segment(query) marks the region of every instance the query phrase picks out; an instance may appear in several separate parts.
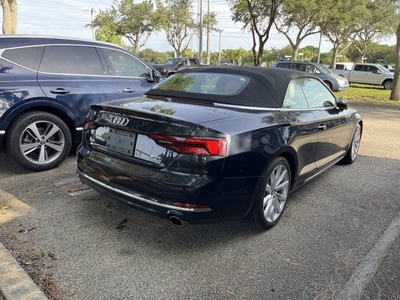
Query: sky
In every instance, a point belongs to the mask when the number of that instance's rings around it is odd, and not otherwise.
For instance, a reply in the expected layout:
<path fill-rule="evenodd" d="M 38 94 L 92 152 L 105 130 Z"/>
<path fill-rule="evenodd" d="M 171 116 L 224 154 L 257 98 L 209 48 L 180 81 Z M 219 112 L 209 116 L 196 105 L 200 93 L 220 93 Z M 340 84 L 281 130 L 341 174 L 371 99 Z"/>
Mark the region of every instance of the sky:
<path fill-rule="evenodd" d="M 64 36 L 92 39 L 92 30 L 86 26 L 96 14 L 96 11 L 108 9 L 113 5 L 114 0 L 18 0 L 18 34 L 30 34 Z M 236 24 L 231 20 L 229 6 L 226 0 L 210 0 L 210 11 L 215 12 L 217 16 L 218 23 L 217 27 L 222 29 L 221 38 L 219 32 L 214 32 L 210 34 L 210 50 L 213 52 L 226 49 L 237 49 L 241 47 L 246 50 L 250 50 L 252 45 L 252 40 L 250 32 L 242 32 L 241 28 L 242 24 Z M 156 35 L 152 35 L 142 49 L 149 48 L 159 52 L 171 51 L 172 48 L 167 41 L 164 34 L 159 33 Z M 265 46 L 267 50 L 272 48 L 281 49 L 289 44 L 287 39 L 281 34 L 273 30 Z M 319 47 L 319 35 L 314 35 L 304 40 L 300 47 L 311 45 L 315 47 Z M 321 52 L 329 52 L 332 47 L 331 43 L 322 37 L 321 48 Z M 199 48 L 198 37 L 194 36 L 189 48 L 197 52 Z M 381 42 L 390 45 L 395 45 L 395 37 Z M 206 52 L 206 37 L 204 33 L 202 50 Z M 207 0 L 203 0 L 203 12 L 207 12 Z M 198 13 L 198 5 L 195 5 L 194 13 Z M 2 14 L 0 14 L 0 22 L 2 22 Z M 93 7 L 93 16 L 90 11 Z"/>

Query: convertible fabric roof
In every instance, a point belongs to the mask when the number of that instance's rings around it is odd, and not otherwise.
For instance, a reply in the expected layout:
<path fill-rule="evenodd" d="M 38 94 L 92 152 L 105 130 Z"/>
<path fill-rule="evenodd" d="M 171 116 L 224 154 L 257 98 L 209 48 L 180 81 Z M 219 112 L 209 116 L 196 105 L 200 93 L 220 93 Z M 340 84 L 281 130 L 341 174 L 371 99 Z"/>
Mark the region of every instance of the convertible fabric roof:
<path fill-rule="evenodd" d="M 249 106 L 271 108 L 281 108 L 288 84 L 292 79 L 299 78 L 318 78 L 308 73 L 285 69 L 258 67 L 248 66 L 244 67 L 238 66 L 205 66 L 196 68 L 189 68 L 178 71 L 177 74 L 205 73 L 212 74 L 228 74 L 244 76 L 249 79 L 248 84 L 241 90 L 237 93 L 232 95 L 223 95 L 203 93 L 198 93 L 179 91 L 174 91 L 159 89 L 155 86 L 144 94 L 146 95 L 161 96 L 183 98 L 230 104 L 244 106 Z M 160 85 L 164 85 L 162 81 Z"/>

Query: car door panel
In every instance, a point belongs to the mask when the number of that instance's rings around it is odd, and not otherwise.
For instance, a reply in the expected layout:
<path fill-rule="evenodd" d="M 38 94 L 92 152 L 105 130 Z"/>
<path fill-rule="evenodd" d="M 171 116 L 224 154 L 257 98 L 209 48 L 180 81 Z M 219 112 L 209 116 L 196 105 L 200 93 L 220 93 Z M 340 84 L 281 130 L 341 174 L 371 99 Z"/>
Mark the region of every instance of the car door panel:
<path fill-rule="evenodd" d="M 317 147 L 315 160 L 318 168 L 323 168 L 336 160 L 345 153 L 347 149 L 350 131 L 349 124 L 349 117 L 346 111 L 340 111 L 335 108 L 328 109 L 314 110 L 314 114 L 318 127 L 318 147 Z"/>

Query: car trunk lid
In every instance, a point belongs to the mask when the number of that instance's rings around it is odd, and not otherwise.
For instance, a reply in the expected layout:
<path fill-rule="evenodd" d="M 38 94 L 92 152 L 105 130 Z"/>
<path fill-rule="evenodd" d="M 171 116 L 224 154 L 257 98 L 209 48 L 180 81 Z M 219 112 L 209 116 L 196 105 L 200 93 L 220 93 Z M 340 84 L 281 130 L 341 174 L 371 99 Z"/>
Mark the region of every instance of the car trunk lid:
<path fill-rule="evenodd" d="M 95 149 L 120 157 L 125 160 L 139 162 L 161 167 L 168 165 L 179 155 L 196 156 L 225 156 L 227 151 L 229 135 L 223 133 L 208 127 L 204 124 L 214 121 L 233 117 L 235 113 L 225 109 L 220 109 L 210 106 L 164 101 L 144 97 L 133 101 L 124 100 L 112 102 L 107 105 L 93 105 L 84 129 L 91 129 L 91 134 L 87 141 Z"/>

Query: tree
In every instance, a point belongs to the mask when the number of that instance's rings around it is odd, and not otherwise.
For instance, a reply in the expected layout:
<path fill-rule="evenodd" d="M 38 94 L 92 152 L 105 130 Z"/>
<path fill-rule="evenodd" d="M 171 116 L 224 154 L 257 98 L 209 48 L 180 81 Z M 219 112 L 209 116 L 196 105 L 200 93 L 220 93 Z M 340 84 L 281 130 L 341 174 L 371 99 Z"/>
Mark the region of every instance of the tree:
<path fill-rule="evenodd" d="M 132 45 L 134 53 L 138 53 L 139 49 L 144 46 L 150 35 L 159 28 L 155 13 L 153 9 L 153 4 L 151 0 L 144 0 L 140 3 L 135 4 L 132 0 L 122 0 L 119 4 L 116 0 L 112 8 L 100 13 L 96 17 L 91 24 L 91 27 L 101 29 L 107 26 L 107 30 L 115 35 L 122 36 L 126 38 Z"/>
<path fill-rule="evenodd" d="M 167 40 L 175 51 L 175 57 L 179 57 L 188 48 L 192 38 L 199 27 L 192 17 L 191 8 L 192 0 L 166 0 L 164 6 L 163 1 L 157 1 L 157 13 L 160 26 L 166 33 Z"/>
<path fill-rule="evenodd" d="M 17 1 L 15 0 L 0 0 L 3 12 L 3 18 L 2 31 L 4 35 L 11 34 L 16 34 L 17 32 L 17 22 L 18 10 Z"/>
<path fill-rule="evenodd" d="M 120 35 L 117 35 L 113 30 L 106 26 L 104 26 L 99 30 L 97 30 L 95 35 L 96 39 L 96 40 L 101 41 L 112 43 L 120 46 L 123 47 L 125 46 Z"/>
<path fill-rule="evenodd" d="M 253 43 L 252 49 L 254 61 L 254 65 L 258 66 L 263 63 L 263 55 L 266 42 L 268 41 L 270 32 L 278 13 L 278 10 L 284 0 L 230 0 L 232 17 L 234 22 L 240 22 L 244 24 L 241 30 L 248 30 L 252 33 Z M 256 50 L 257 45 L 258 49 Z"/>
<path fill-rule="evenodd" d="M 318 24 L 320 12 L 325 6 L 318 6 L 317 0 L 290 0 L 283 3 L 282 8 L 279 12 L 278 17 L 275 21 L 275 25 L 278 31 L 284 35 L 288 40 L 293 51 L 292 56 L 293 60 L 297 60 L 301 42 L 307 37 L 320 32 Z M 293 29 L 298 32 L 294 40 L 290 37 L 289 32 L 293 30 Z"/>
<path fill-rule="evenodd" d="M 375 42 L 371 42 L 368 46 L 368 56 L 364 58 L 364 62 L 367 58 L 370 63 L 388 64 L 392 65 L 395 61 L 395 46 L 383 45 Z M 343 59 L 344 61 L 357 62 L 362 62 L 362 57 L 359 50 L 356 48 L 361 48 L 360 41 L 355 41 L 347 50 L 346 55 Z"/>
<path fill-rule="evenodd" d="M 358 29 L 357 29 L 355 34 L 355 38 L 358 42 L 353 44 L 356 49 L 357 49 L 361 56 L 361 63 L 365 60 L 368 47 L 372 43 L 381 39 L 386 36 L 393 34 L 394 29 L 393 24 L 395 23 L 396 17 L 395 9 L 394 4 L 392 0 L 370 0 L 367 6 L 368 11 L 364 18 L 363 17 L 357 25 Z"/>
<path fill-rule="evenodd" d="M 393 87 L 391 91 L 390 100 L 400 100 L 400 72 L 400 22 L 397 27 L 396 34 L 396 58 L 395 67 L 394 78 Z"/>
<path fill-rule="evenodd" d="M 353 41 L 355 34 L 360 30 L 359 25 L 361 21 L 367 14 L 367 0 L 350 0 L 334 1 L 318 0 L 322 2 L 321 5 L 326 5 L 326 9 L 321 12 L 321 18 L 319 24 L 323 34 L 333 44 L 333 49 L 331 65 L 335 67 L 338 55 L 346 51 Z"/>

